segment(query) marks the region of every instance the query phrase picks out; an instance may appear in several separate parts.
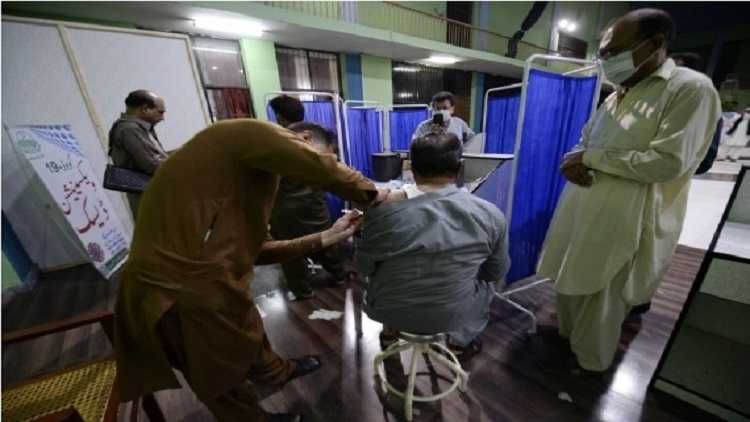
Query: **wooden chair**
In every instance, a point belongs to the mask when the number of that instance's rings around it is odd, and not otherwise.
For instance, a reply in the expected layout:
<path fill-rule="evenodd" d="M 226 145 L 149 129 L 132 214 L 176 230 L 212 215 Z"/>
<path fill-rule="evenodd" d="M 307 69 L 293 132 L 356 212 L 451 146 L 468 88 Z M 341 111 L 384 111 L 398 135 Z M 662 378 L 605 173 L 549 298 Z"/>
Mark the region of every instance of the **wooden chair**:
<path fill-rule="evenodd" d="M 20 421 L 51 422 L 117 421 L 117 415 L 120 402 L 116 364 L 113 356 L 108 358 L 70 367 L 26 381 L 2 391 L 2 419 L 7 422 Z M 96 311 L 67 319 L 55 321 L 37 326 L 12 332 L 2 336 L 2 348 L 12 344 L 30 340 L 51 334 L 62 332 L 86 325 L 100 323 L 110 342 L 114 342 L 114 314 L 110 311 Z M 134 402 L 131 420 L 137 421 L 141 401 L 144 410 L 151 422 L 165 422 L 165 419 L 153 395 L 148 395 Z"/>

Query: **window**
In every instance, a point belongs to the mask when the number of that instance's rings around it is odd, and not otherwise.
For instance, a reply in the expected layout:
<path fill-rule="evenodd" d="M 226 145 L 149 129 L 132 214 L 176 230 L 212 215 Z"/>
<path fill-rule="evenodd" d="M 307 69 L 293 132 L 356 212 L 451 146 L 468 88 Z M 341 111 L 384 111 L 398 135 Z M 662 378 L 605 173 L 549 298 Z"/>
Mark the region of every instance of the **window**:
<path fill-rule="evenodd" d="M 238 43 L 233 41 L 194 37 L 192 43 L 211 116 L 212 121 L 235 118 L 254 117 L 250 95 L 242 62 Z"/>
<path fill-rule="evenodd" d="M 472 76 L 470 72 L 453 69 L 437 68 L 402 62 L 393 62 L 392 68 L 393 90 L 393 104 L 430 104 L 433 95 L 441 91 L 449 91 L 454 94 L 456 111 L 455 115 L 465 120 L 469 119 L 470 109 L 471 81 Z"/>
<path fill-rule="evenodd" d="M 444 71 L 440 68 L 436 68 L 402 62 L 396 62 L 394 61 L 392 65 L 393 93 L 393 100 L 394 104 L 429 104 L 433 95 L 438 92 L 443 91 Z"/>
<path fill-rule="evenodd" d="M 559 31 L 558 48 L 559 53 L 564 57 L 568 57 L 584 59 L 586 58 L 588 43 L 584 41 Z"/>
<path fill-rule="evenodd" d="M 289 48 L 277 46 L 276 52 L 281 88 L 285 91 L 318 91 L 336 93 L 340 93 L 340 84 L 338 68 L 338 55 L 334 53 Z"/>

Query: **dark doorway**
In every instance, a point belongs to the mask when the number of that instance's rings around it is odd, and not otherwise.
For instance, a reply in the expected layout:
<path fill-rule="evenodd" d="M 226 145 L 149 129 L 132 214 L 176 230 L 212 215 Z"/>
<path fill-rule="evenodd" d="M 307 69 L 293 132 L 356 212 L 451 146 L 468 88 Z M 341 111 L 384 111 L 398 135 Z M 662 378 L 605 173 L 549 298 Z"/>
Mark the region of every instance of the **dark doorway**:
<path fill-rule="evenodd" d="M 563 57 L 567 57 L 585 59 L 587 51 L 588 43 L 575 37 L 569 35 L 559 31 L 558 50 Z"/>
<path fill-rule="evenodd" d="M 444 69 L 444 86 L 445 90 L 452 92 L 455 98 L 455 115 L 467 122 L 470 122 L 471 98 L 471 90 L 472 76 L 471 72 L 453 69 Z"/>
<path fill-rule="evenodd" d="M 462 25 L 459 23 L 449 21 L 447 25 L 447 42 L 453 45 L 466 48 L 471 48 L 471 30 L 470 26 L 472 22 L 473 2 L 448 1 L 447 4 L 447 9 L 446 13 L 449 20 L 460 22 L 467 25 Z"/>

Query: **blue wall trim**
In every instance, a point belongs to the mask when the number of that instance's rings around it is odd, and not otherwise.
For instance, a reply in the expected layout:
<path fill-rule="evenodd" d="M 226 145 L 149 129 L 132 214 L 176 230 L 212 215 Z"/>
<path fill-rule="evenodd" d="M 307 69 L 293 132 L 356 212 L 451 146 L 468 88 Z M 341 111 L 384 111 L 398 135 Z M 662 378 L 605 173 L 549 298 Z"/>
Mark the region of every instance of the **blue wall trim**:
<path fill-rule="evenodd" d="M 33 264 L 31 260 L 6 217 L 2 212 L 2 250 L 10 262 L 21 281 L 25 281 L 28 275 L 33 270 Z"/>
<path fill-rule="evenodd" d="M 475 132 L 481 132 L 485 130 L 482 125 L 484 110 L 483 111 L 484 102 L 484 98 L 485 92 L 484 85 L 485 74 L 478 72 L 474 72 L 474 76 L 473 80 L 475 85 L 475 94 L 476 92 L 474 108 L 475 110 L 473 126 Z"/>
<path fill-rule="evenodd" d="M 363 88 L 361 64 L 361 56 L 358 54 L 346 54 L 347 92 L 348 100 L 363 100 Z"/>

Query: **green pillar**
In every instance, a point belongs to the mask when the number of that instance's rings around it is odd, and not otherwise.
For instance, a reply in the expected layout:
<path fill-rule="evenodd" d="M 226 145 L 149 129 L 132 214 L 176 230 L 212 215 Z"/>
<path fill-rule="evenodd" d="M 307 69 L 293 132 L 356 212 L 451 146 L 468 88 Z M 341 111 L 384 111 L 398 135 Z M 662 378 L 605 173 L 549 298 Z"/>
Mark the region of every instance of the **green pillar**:
<path fill-rule="evenodd" d="M 265 103 L 265 95 L 270 92 L 281 91 L 278 67 L 275 52 L 275 44 L 271 41 L 252 39 L 241 39 L 240 44 L 244 67 L 253 102 L 253 107 L 257 118 L 263 120 L 267 119 Z"/>
<path fill-rule="evenodd" d="M 392 73 L 391 59 L 366 55 L 362 55 L 362 77 L 363 99 L 370 101 L 378 101 L 385 106 L 390 106 L 393 102 Z"/>

